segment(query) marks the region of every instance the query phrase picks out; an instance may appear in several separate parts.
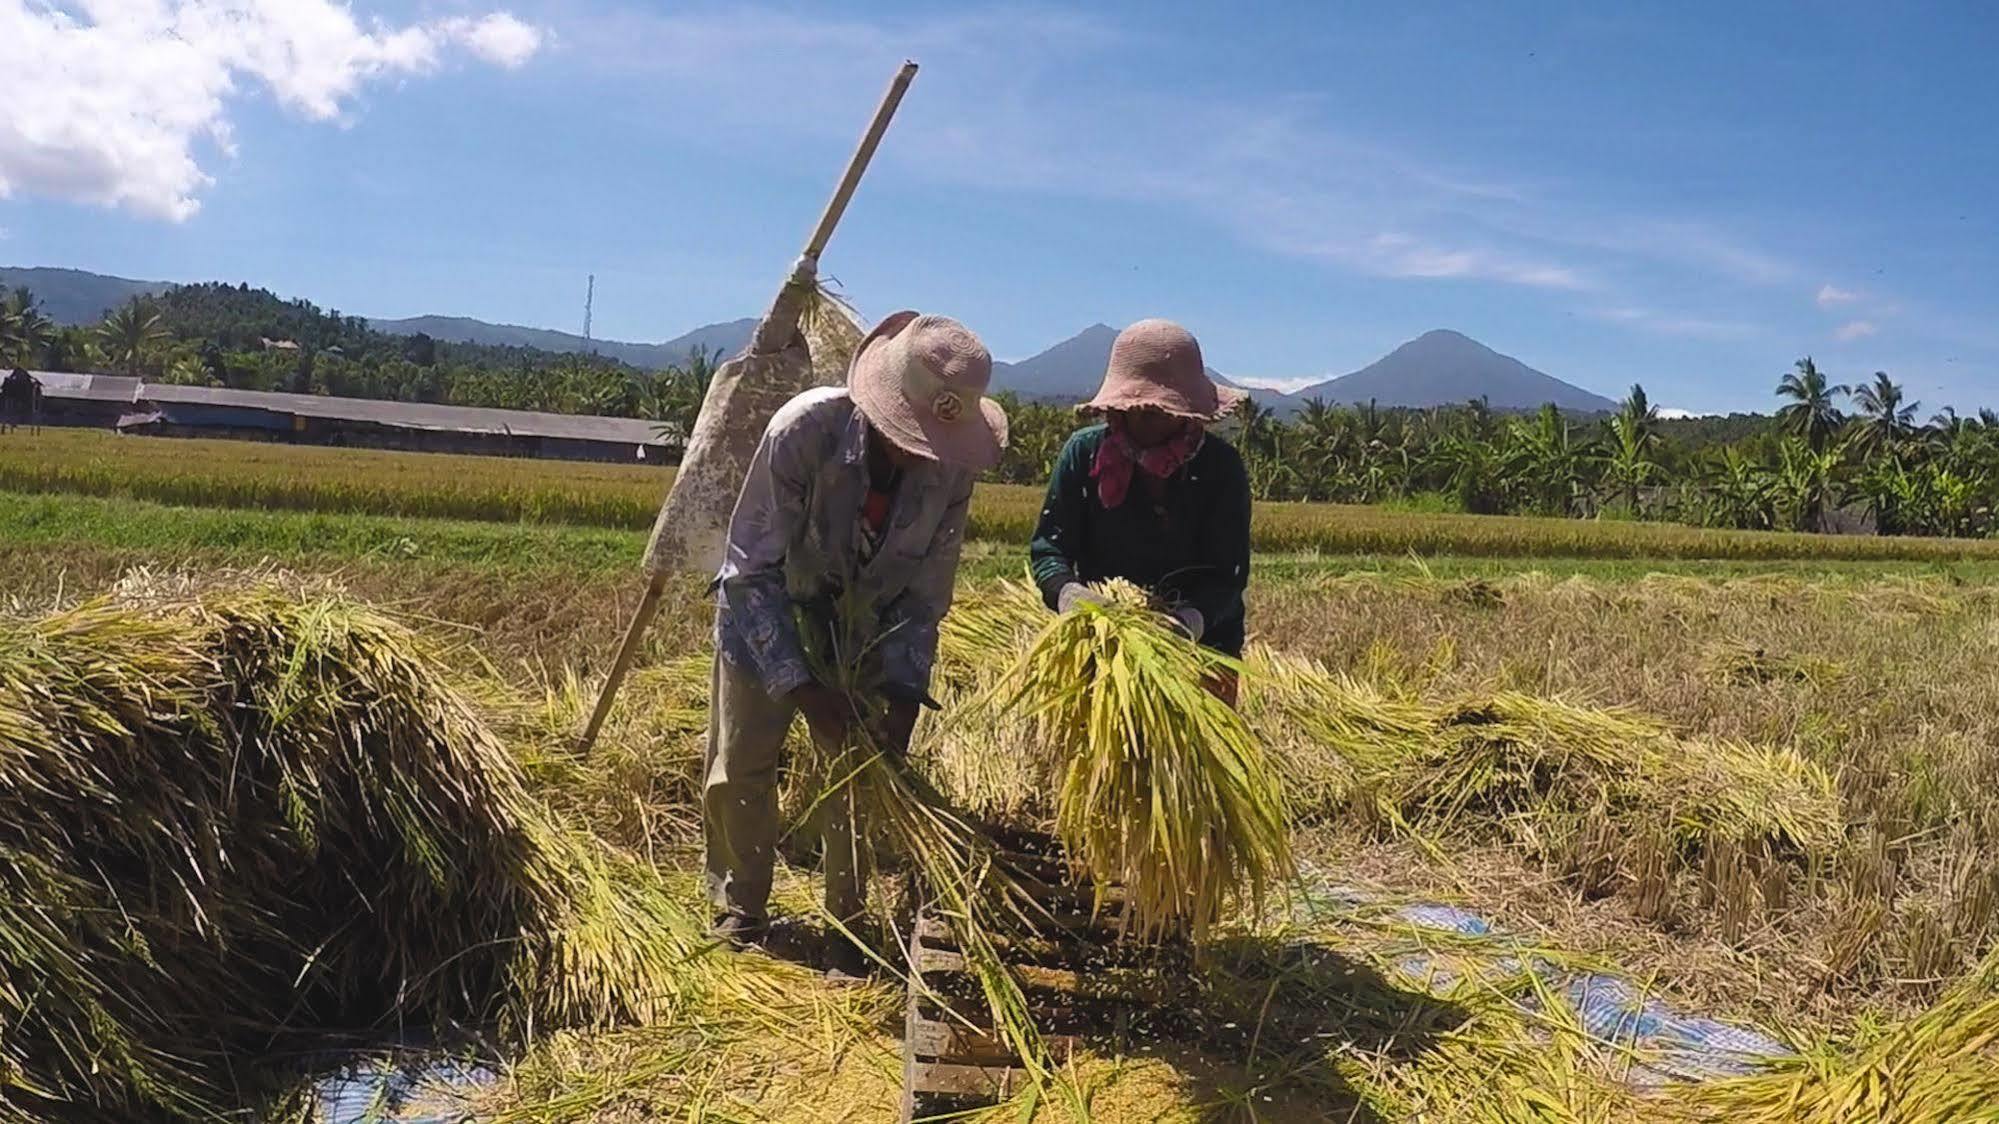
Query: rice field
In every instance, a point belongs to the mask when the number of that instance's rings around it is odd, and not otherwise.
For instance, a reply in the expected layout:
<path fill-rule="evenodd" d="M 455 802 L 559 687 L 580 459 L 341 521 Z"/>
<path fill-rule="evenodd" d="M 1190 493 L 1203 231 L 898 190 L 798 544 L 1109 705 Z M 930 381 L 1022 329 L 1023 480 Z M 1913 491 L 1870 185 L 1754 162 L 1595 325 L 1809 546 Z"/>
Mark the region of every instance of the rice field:
<path fill-rule="evenodd" d="M 667 470 L 651 467 L 266 444 L 257 442 L 120 436 L 93 430 L 46 430 L 37 435 L 10 434 L 0 442 L 0 493 L 71 495 L 148 501 L 167 505 L 561 525 L 632 531 L 648 529 L 671 478 Z M 1259 552 L 1296 553 L 1656 560 L 1833 561 L 1905 560 L 1938 562 L 1999 560 L 1999 542 L 1722 531 L 1667 524 L 1400 512 L 1376 507 L 1268 502 L 1256 510 L 1252 542 Z M 969 533 L 975 541 L 1025 542 L 1038 515 L 1042 494 L 1029 486 L 983 485 L 975 496 Z"/>
<path fill-rule="evenodd" d="M 1256 919 L 1251 894 L 1214 918 L 1203 1034 L 1097 1038 L 1057 1076 L 1073 1095 L 1010 1107 L 1011 1119 L 1126 1121 L 1944 1121 L 1993 1119 L 1999 1099 L 1999 752 L 1999 573 L 1974 560 L 1621 556 L 1518 558 L 1504 545 L 1397 561 L 1398 551 L 1262 553 L 1252 588 L 1243 716 L 1283 783 L 1292 863 L 1351 904 L 1308 916 L 1279 891 Z M 507 814 L 578 831 L 692 917 L 707 624 L 697 581 L 678 584 L 597 753 L 580 759 L 566 745 L 638 588 L 639 533 L 615 526 L 152 504 L 136 498 L 0 491 L 0 618 L 49 623 L 109 589 L 175 591 L 179 568 L 282 567 L 290 589 L 330 580 L 430 650 L 517 772 L 529 803 Z M 580 1020 L 514 1041 L 492 1085 L 442 1096 L 459 1116 L 530 1123 L 648 1119 L 867 1121 L 892 1119 L 900 1073 L 893 992 L 835 993 L 806 973 L 763 980 L 668 974 L 682 999 L 671 1017 Z M 970 550 L 960 596 L 967 609 L 940 658 L 961 689 L 917 733 L 919 765 L 954 802 L 1002 819 L 1055 823 L 1045 774 L 1021 771 L 1046 740 L 975 706 L 981 676 L 1020 666 L 990 653 L 1029 641 L 1047 618 L 1002 582 L 1020 573 L 1019 544 L 999 540 Z M 1649 1089 L 1632 1083 L 1633 1053 L 1546 1003 L 1546 981 L 1521 963 L 1617 973 L 1672 1007 L 1763 1030 L 1801 1053 L 1763 1076 Z M 1414 902 L 1474 911 L 1507 937 L 1500 946 L 1411 928 L 1399 911 Z M 817 895 L 809 857 L 790 851 L 778 887 L 781 907 L 808 913 Z M 1134 839 L 1079 820 L 1076 837 L 1114 857 Z M 1116 793 L 1123 774 L 1080 771 L 1078 792 Z M 1454 966 L 1450 983 L 1408 976 L 1410 959 Z M 579 466 L 504 461 L 527 475 Z"/>

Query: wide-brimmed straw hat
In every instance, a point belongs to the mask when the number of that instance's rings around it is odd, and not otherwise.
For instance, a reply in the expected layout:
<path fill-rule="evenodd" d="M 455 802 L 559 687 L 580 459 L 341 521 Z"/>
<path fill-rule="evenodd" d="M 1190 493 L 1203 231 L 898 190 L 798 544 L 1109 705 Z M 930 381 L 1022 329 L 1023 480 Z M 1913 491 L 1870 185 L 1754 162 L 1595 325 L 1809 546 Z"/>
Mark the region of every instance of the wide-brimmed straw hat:
<path fill-rule="evenodd" d="M 856 350 L 848 372 L 848 391 L 868 422 L 897 447 L 924 458 L 981 471 L 998 463 L 1007 441 L 1008 423 L 1002 407 L 984 395 L 991 381 L 991 355 L 975 334 L 954 319 L 906 310 L 891 314 L 870 331 Z"/>
<path fill-rule="evenodd" d="M 1207 375 L 1199 344 L 1191 333 L 1176 323 L 1162 319 L 1144 319 L 1122 330 L 1114 343 L 1103 383 L 1094 398 L 1078 409 L 1095 413 L 1152 407 L 1179 417 L 1209 421 L 1222 417 L 1248 396 L 1241 390 L 1220 385 Z"/>

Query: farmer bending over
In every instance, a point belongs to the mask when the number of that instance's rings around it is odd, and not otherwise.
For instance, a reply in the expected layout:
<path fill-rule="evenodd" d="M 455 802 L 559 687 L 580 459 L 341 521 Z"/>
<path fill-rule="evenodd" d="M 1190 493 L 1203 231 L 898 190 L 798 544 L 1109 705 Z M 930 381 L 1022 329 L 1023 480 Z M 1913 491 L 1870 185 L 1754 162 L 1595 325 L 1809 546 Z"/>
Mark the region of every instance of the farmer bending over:
<path fill-rule="evenodd" d="M 1056 462 L 1030 552 L 1032 572 L 1049 607 L 1061 612 L 1104 599 L 1086 585 L 1120 577 L 1150 590 L 1157 606 L 1194 640 L 1231 656 L 1240 656 L 1245 638 L 1244 598 L 1250 563 L 1250 494 L 1244 463 L 1235 448 L 1205 427 L 1241 402 L 1242 392 L 1218 385 L 1207 375 L 1197 340 L 1178 324 L 1153 318 L 1130 325 L 1115 341 L 1102 387 L 1079 411 L 1104 419 L 1072 435 Z M 1233 706 L 1237 687 L 1232 678 L 1210 686 Z"/>
<path fill-rule="evenodd" d="M 734 510 L 718 582 L 717 643 L 703 801 L 707 879 L 719 937 L 740 947 L 764 936 L 779 825 L 776 786 L 780 749 L 794 715 L 803 714 L 816 743 L 831 754 L 845 746 L 851 725 L 868 713 L 882 715 L 875 732 L 886 752 L 905 752 L 929 684 L 940 622 L 950 604 L 974 477 L 998 461 L 1008 428 L 1001 407 L 983 397 L 991 374 L 990 354 L 975 335 L 955 320 L 903 311 L 889 316 L 863 339 L 850 366 L 847 387 L 809 390 L 778 409 L 760 442 Z M 865 911 L 867 871 L 848 803 L 837 794 L 821 805 L 828 914 L 855 932 Z M 808 650 L 824 658 L 831 636 L 858 631 L 863 662 L 867 698 L 851 698 L 816 678 Z M 866 970 L 862 951 L 849 941 L 834 939 L 828 957 L 833 971 L 853 975 Z"/>

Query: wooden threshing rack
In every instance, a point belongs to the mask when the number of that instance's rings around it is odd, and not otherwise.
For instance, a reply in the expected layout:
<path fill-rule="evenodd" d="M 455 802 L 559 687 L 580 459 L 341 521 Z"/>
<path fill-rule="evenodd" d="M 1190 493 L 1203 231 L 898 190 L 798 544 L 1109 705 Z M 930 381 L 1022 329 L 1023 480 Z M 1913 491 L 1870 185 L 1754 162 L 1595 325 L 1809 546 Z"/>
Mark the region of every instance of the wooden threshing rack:
<path fill-rule="evenodd" d="M 1024 877 L 1048 915 L 1042 938 L 1005 940 L 1000 948 L 1022 986 L 1052 1062 L 1063 1065 L 1084 1033 L 1122 1031 L 1149 1019 L 1184 996 L 1188 973 L 1162 970 L 1179 952 L 1123 941 L 1117 921 L 1123 901 L 1121 887 L 1108 887 L 1098 912 L 1092 886 L 1073 877 L 1048 836 L 997 832 L 1007 864 Z M 1014 1050 L 995 1033 L 981 988 L 967 967 L 948 922 L 919 906 L 906 946 L 911 980 L 905 1013 L 903 1124 L 996 1104 L 1020 1089 L 1027 1076 Z"/>

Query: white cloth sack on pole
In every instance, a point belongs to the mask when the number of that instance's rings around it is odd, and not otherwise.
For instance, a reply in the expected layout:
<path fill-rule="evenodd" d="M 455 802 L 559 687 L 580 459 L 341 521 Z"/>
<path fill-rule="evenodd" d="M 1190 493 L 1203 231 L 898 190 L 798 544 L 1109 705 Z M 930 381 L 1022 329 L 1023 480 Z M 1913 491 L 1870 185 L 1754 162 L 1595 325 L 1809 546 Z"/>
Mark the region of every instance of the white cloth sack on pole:
<path fill-rule="evenodd" d="M 814 262 L 802 258 L 757 329 L 745 353 L 723 364 L 714 375 L 650 539 L 644 563 L 649 576 L 678 572 L 712 576 L 721 565 L 727 526 L 755 449 L 776 410 L 796 395 L 813 387 L 840 385 L 863 334 L 859 321 L 842 303 L 817 287 Z"/>

